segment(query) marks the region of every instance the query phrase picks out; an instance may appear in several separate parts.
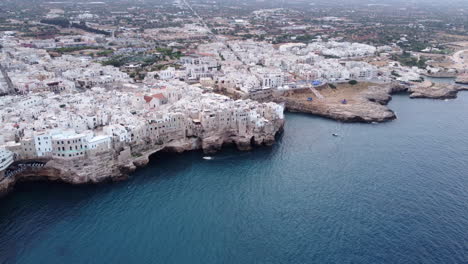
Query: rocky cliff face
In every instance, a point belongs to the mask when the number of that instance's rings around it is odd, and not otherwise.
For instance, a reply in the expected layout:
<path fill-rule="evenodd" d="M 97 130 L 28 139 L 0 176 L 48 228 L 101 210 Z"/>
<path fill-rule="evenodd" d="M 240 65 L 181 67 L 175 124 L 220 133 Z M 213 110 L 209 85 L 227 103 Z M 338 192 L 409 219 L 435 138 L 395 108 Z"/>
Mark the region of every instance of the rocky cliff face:
<path fill-rule="evenodd" d="M 464 90 L 468 90 L 468 87 L 466 87 L 459 85 L 442 84 L 438 84 L 422 85 L 415 86 L 409 89 L 411 99 L 412 98 L 420 98 L 443 99 L 452 99 L 457 97 L 458 91 Z"/>
<path fill-rule="evenodd" d="M 309 102 L 302 100 L 297 100 L 297 97 L 277 96 L 274 100 L 279 103 L 281 102 L 285 103 L 286 109 L 293 112 L 298 112 L 309 113 L 328 118 L 345 122 L 362 122 L 366 123 L 375 122 L 382 122 L 395 119 L 396 117 L 395 113 L 386 106 L 391 99 L 392 94 L 400 92 L 408 92 L 411 98 L 422 98 L 439 99 L 456 98 L 458 91 L 463 90 L 468 90 L 467 86 L 444 84 L 436 84 L 429 82 L 426 82 L 415 85 L 404 85 L 396 83 L 381 85 L 370 86 L 365 90 L 351 96 L 345 105 L 337 100 L 329 100 L 325 99 Z"/>
<path fill-rule="evenodd" d="M 115 180 L 125 178 L 126 174 L 132 170 L 125 169 L 125 165 L 118 162 L 115 150 L 100 153 L 84 158 L 65 160 L 67 159 L 52 159 L 48 161 L 44 167 L 38 168 L 30 168 L 0 182 L 0 195 L 5 194 L 13 187 L 16 182 L 27 181 L 37 181 L 41 180 L 58 181 L 74 184 L 96 183 L 108 180 Z"/>
<path fill-rule="evenodd" d="M 224 144 L 235 144 L 239 150 L 250 150 L 252 147 L 260 145 L 272 145 L 275 141 L 275 135 L 283 130 L 284 120 L 273 120 L 270 124 L 269 130 L 256 131 L 250 134 L 241 136 L 234 133 L 222 133 L 218 134 L 214 133 L 200 138 L 188 138 L 171 141 L 163 145 L 145 144 L 143 143 L 124 148 L 116 148 L 110 151 L 93 154 L 83 158 L 75 159 L 52 159 L 46 163 L 45 167 L 28 169 L 14 176 L 7 178 L 0 182 L 0 195 L 8 193 L 12 188 L 16 182 L 40 180 L 60 181 L 72 184 L 80 184 L 97 183 L 105 181 L 114 181 L 126 179 L 130 173 L 134 171 L 139 167 L 143 167 L 148 164 L 150 155 L 160 151 L 181 152 L 200 149 L 207 153 L 213 153 L 220 150 Z"/>
<path fill-rule="evenodd" d="M 349 102 L 345 104 L 335 100 L 328 101 L 326 100 L 311 103 L 302 101 L 293 100 L 286 97 L 281 97 L 277 98 L 276 102 L 284 102 L 287 110 L 294 112 L 301 112 L 308 113 L 345 122 L 363 122 L 367 123 L 374 122 L 383 122 L 397 118 L 396 117 L 393 111 L 389 109 L 386 105 L 391 99 L 391 94 L 397 92 L 404 91 L 408 88 L 402 86 L 394 85 L 383 85 L 379 86 L 372 86 L 365 90 L 353 96 Z"/>
<path fill-rule="evenodd" d="M 319 106 L 302 103 L 287 99 L 284 100 L 287 111 L 296 112 L 308 113 L 344 122 L 363 122 L 367 123 L 374 122 L 382 122 L 396 118 L 395 114 L 388 108 L 380 104 L 368 101 L 364 101 L 356 105 L 344 105 L 339 103 L 329 104 L 323 106 Z"/>
<path fill-rule="evenodd" d="M 457 77 L 455 81 L 456 83 L 463 84 L 468 84 L 468 74 L 464 75 L 462 75 Z"/>

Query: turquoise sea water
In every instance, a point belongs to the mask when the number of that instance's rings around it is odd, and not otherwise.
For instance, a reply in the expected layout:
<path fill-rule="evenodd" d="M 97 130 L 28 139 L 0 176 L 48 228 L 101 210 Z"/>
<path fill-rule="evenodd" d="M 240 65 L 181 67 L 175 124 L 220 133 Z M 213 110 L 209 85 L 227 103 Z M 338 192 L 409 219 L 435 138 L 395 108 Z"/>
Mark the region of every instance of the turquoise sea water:
<path fill-rule="evenodd" d="M 259 148 L 247 153 L 227 150 L 215 155 L 213 160 L 204 160 L 201 152 L 156 155 L 149 166 L 134 173 L 129 181 L 103 185 L 75 187 L 61 184 L 31 183 L 20 185 L 14 193 L 0 201 L 0 263 L 260 263 L 468 263 L 468 93 L 460 93 L 458 99 L 449 101 L 411 100 L 403 95 L 396 95 L 389 106 L 397 112 L 398 120 L 382 124 L 345 124 L 301 114 L 287 114 L 286 130 L 275 146 Z"/>

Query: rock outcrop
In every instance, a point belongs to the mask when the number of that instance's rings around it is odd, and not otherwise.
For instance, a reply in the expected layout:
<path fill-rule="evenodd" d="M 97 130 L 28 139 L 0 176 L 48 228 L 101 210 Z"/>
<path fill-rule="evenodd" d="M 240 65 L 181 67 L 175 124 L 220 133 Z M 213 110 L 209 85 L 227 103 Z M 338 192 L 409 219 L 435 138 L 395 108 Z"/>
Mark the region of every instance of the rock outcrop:
<path fill-rule="evenodd" d="M 374 102 L 367 101 L 354 105 L 346 105 L 338 103 L 328 104 L 323 106 L 309 105 L 294 101 L 294 100 L 288 99 L 284 100 L 287 111 L 296 112 L 308 113 L 323 117 L 345 122 L 381 122 L 394 119 L 396 116 L 391 110 L 384 106 Z"/>
<path fill-rule="evenodd" d="M 467 75 L 463 75 L 459 76 L 455 79 L 455 82 L 459 84 L 468 84 L 468 73 Z"/>
<path fill-rule="evenodd" d="M 439 99 L 456 98 L 458 91 L 464 90 L 468 90 L 468 86 L 445 84 L 435 84 L 431 82 L 425 82 L 421 83 L 407 84 L 394 83 L 379 85 L 370 85 L 367 89 L 353 93 L 348 93 L 348 97 L 346 102 L 340 102 L 336 97 L 320 99 L 309 101 L 303 100 L 307 96 L 307 90 L 291 92 L 294 93 L 303 93 L 303 96 L 277 95 L 275 99 L 276 103 L 284 103 L 287 110 L 293 112 L 297 112 L 308 113 L 327 118 L 344 122 L 362 122 L 366 123 L 377 122 L 383 122 L 395 119 L 397 115 L 386 106 L 394 93 L 405 92 L 409 93 L 410 98 L 422 98 Z"/>
<path fill-rule="evenodd" d="M 457 92 L 463 90 L 468 90 L 468 88 L 460 85 L 442 84 L 441 83 L 435 84 L 434 83 L 426 84 L 422 84 L 413 86 L 408 90 L 410 93 L 410 98 L 420 98 L 443 99 L 452 99 L 457 97 Z"/>
<path fill-rule="evenodd" d="M 362 122 L 366 123 L 375 122 L 382 122 L 395 119 L 396 118 L 395 113 L 385 105 L 391 100 L 391 94 L 397 92 L 406 91 L 407 87 L 396 85 L 376 85 L 356 94 L 345 103 L 335 100 L 322 99 L 312 103 L 304 101 L 300 101 L 281 96 L 276 99 L 276 101 L 285 103 L 285 106 L 288 111 L 308 113 L 344 122 Z"/>

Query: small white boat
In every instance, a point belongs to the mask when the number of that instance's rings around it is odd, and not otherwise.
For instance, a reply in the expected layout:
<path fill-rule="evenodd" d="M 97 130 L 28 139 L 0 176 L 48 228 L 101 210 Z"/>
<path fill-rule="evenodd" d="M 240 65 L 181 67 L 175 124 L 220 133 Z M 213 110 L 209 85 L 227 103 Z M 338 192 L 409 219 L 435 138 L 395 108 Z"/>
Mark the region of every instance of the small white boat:
<path fill-rule="evenodd" d="M 204 156 L 203 159 L 207 160 L 211 160 L 214 158 L 209 156 Z"/>
<path fill-rule="evenodd" d="M 335 137 L 338 137 L 339 135 L 335 133 L 331 134 Z"/>

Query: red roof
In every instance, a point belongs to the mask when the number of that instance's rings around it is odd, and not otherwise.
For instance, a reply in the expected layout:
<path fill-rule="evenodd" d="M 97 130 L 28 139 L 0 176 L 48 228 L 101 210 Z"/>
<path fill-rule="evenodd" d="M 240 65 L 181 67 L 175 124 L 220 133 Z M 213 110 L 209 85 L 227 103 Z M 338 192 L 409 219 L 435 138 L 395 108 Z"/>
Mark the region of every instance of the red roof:
<path fill-rule="evenodd" d="M 150 96 L 146 96 L 145 94 L 144 99 L 148 104 L 152 99 L 154 98 Z"/>
<path fill-rule="evenodd" d="M 159 94 L 153 94 L 152 97 L 154 98 L 161 99 L 165 99 L 165 96 L 161 93 L 157 93 Z"/>
<path fill-rule="evenodd" d="M 153 96 L 149 96 L 145 95 L 144 98 L 144 99 L 147 103 L 152 102 L 150 101 L 154 98 L 162 100 L 166 98 L 162 93 L 159 93 L 155 94 L 151 95 Z"/>

